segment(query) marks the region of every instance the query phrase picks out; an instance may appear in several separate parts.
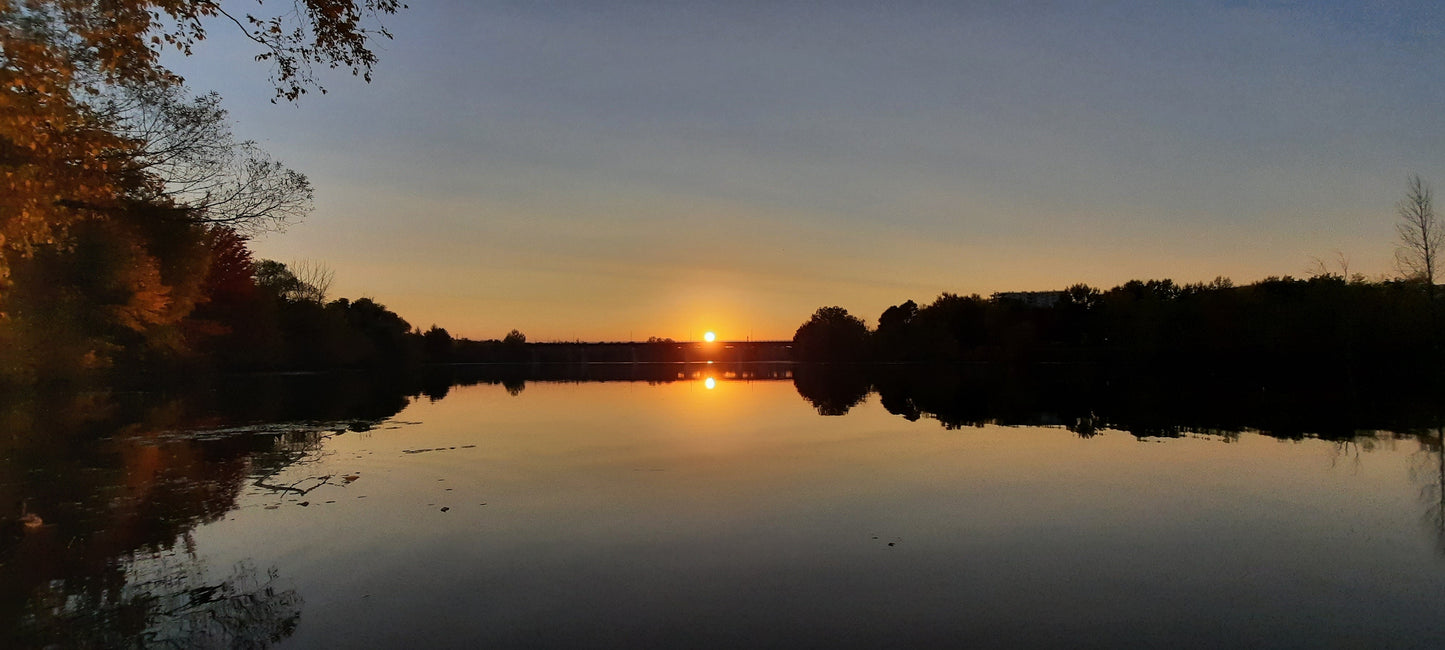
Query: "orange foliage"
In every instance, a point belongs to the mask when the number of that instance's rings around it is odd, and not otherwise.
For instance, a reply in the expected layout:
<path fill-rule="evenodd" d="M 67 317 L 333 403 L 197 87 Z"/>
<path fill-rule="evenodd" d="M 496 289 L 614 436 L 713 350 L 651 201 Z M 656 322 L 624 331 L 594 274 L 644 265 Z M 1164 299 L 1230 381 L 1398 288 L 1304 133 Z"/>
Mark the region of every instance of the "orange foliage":
<path fill-rule="evenodd" d="M 188 54 L 206 35 L 203 20 L 214 17 L 238 27 L 264 51 L 255 58 L 273 63 L 277 96 L 294 100 L 315 84 L 310 65 L 344 66 L 367 78 L 376 58 L 367 46 L 370 38 L 390 35 L 381 27 L 368 28 L 363 18 L 393 13 L 403 6 L 397 0 L 300 0 L 280 17 L 231 14 L 215 0 L 0 0 L 0 249 L 30 255 L 36 246 L 63 241 L 70 226 L 81 219 L 103 215 L 125 191 L 121 166 L 134 144 L 116 135 L 107 120 L 92 104 L 106 89 L 134 85 L 174 85 L 182 80 L 159 64 L 160 53 L 169 46 Z M 0 290 L 10 269 L 0 254 Z"/>

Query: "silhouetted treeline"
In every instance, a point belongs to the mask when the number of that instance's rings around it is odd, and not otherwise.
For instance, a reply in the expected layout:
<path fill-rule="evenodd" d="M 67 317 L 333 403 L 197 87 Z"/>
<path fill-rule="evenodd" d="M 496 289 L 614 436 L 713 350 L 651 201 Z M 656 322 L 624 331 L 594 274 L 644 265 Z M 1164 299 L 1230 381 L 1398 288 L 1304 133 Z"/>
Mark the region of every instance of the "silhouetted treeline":
<path fill-rule="evenodd" d="M 1239 287 L 1226 280 L 1180 286 L 1169 280 L 1132 281 L 1105 291 L 1078 284 L 1064 291 L 962 296 L 946 293 L 923 307 L 910 300 L 884 310 L 874 331 L 839 307 L 822 308 L 798 330 L 793 342 L 801 361 L 944 362 L 1081 362 L 1137 368 L 1193 368 L 1197 371 L 1289 381 L 1303 376 L 1319 382 L 1392 382 L 1432 376 L 1441 359 L 1439 342 L 1445 331 L 1439 304 L 1420 282 L 1348 280 L 1331 274 L 1306 279 L 1272 278 Z"/>

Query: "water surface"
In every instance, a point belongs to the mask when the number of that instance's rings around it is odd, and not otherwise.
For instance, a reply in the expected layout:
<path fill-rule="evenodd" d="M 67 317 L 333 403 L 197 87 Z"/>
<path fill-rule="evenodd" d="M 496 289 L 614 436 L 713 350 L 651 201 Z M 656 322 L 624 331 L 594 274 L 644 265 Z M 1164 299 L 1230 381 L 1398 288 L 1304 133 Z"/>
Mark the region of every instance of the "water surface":
<path fill-rule="evenodd" d="M 1241 426 L 1169 428 L 1166 437 L 1054 413 L 962 420 L 915 407 L 922 395 L 819 389 L 787 368 L 682 366 L 643 373 L 648 381 L 484 381 L 383 388 L 351 377 L 318 377 L 276 388 L 270 398 L 217 389 L 198 405 L 193 397 L 90 395 L 81 402 L 10 410 L 0 496 L 44 524 L 8 527 L 0 560 L 0 614 L 21 645 L 193 644 L 300 647 L 655 647 L 1150 646 L 1445 647 L 1445 556 L 1441 555 L 1439 433 L 1432 430 L 1264 433 Z"/>

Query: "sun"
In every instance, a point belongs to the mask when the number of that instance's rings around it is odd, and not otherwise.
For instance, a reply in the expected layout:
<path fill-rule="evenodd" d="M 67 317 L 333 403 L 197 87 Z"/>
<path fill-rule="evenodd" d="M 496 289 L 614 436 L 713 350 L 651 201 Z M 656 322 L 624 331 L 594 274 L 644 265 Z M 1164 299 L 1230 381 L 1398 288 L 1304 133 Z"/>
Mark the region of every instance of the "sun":
<path fill-rule="evenodd" d="M 703 337 L 706 342 L 711 342 L 715 341 L 716 337 L 715 333 L 712 331 L 708 331 L 704 333 Z"/>

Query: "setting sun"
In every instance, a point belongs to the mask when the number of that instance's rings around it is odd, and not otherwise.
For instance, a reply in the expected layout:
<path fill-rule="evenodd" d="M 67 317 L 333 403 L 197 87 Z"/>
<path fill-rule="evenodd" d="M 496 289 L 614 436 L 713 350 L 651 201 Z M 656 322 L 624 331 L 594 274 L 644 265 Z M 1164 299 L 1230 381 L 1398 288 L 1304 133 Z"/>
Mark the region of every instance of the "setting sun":
<path fill-rule="evenodd" d="M 704 333 L 703 337 L 706 342 L 711 342 L 715 341 L 716 337 L 715 333 L 711 331 L 708 331 Z"/>

